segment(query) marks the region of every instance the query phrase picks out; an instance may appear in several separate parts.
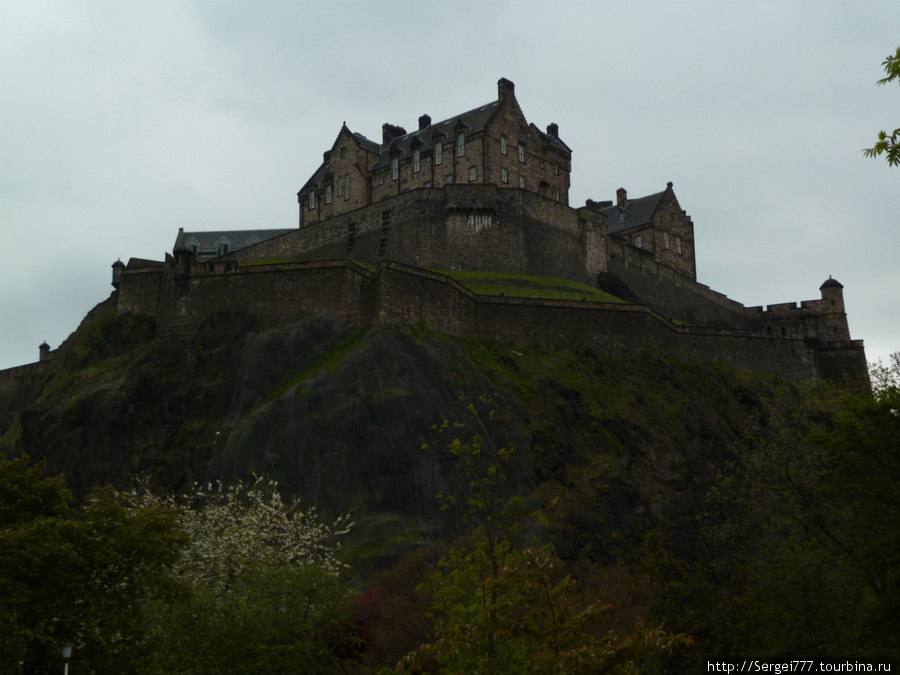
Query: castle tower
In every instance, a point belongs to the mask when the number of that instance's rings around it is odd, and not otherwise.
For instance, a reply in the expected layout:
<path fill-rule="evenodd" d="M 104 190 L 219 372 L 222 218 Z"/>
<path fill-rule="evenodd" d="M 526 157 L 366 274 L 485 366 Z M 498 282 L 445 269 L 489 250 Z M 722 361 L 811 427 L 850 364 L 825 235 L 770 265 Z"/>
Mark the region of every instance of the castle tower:
<path fill-rule="evenodd" d="M 824 306 L 819 328 L 819 336 L 826 340 L 833 340 L 850 341 L 850 334 L 846 314 L 841 283 L 830 276 L 820 287 L 821 297 Z"/>
<path fill-rule="evenodd" d="M 39 361 L 42 362 L 48 361 L 50 358 L 50 347 L 45 340 L 39 347 Z"/>
<path fill-rule="evenodd" d="M 121 281 L 122 272 L 125 268 L 125 264 L 120 261 L 122 260 L 118 260 L 112 264 L 112 284 L 115 289 L 119 289 Z"/>

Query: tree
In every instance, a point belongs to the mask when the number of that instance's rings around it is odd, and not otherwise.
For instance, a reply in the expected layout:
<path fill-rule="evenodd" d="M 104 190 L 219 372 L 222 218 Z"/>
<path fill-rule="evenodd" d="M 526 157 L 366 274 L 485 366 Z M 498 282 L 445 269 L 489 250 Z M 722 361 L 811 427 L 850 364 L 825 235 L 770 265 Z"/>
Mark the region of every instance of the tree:
<path fill-rule="evenodd" d="M 417 672 L 437 666 L 448 672 L 511 673 L 632 673 L 635 658 L 660 654 L 691 640 L 685 636 L 666 633 L 661 627 L 647 628 L 639 621 L 632 636 L 622 639 L 613 631 L 597 630 L 598 619 L 614 606 L 596 599 L 581 607 L 572 600 L 576 579 L 564 571 L 562 563 L 553 556 L 550 547 L 518 546 L 519 536 L 525 532 L 522 522 L 545 523 L 542 512 L 527 512 L 519 498 L 502 499 L 500 487 L 504 479 L 503 467 L 512 455 L 512 448 L 499 449 L 494 457 L 486 457 L 481 437 L 476 436 L 469 445 L 455 440 L 448 446 L 467 480 L 460 495 L 447 496 L 448 505 L 462 501 L 468 508 L 462 513 L 465 521 L 476 525 L 474 533 L 462 539 L 438 562 L 441 571 L 435 574 L 429 584 L 434 596 L 433 612 L 436 630 L 432 640 L 400 660 L 399 671 Z"/>
<path fill-rule="evenodd" d="M 889 134 L 883 130 L 878 133 L 878 140 L 874 146 L 863 150 L 865 157 L 875 157 L 885 153 L 889 166 L 900 165 L 900 127 Z M 882 65 L 887 76 L 877 81 L 877 85 L 883 85 L 900 78 L 900 46 L 893 56 L 889 55 Z"/>
<path fill-rule="evenodd" d="M 285 503 L 275 482 L 258 475 L 249 483 L 195 485 L 183 496 L 157 496 L 148 487 L 146 478 L 123 496 L 133 514 L 164 507 L 172 511 L 188 542 L 173 565 L 173 573 L 188 584 L 190 594 L 180 602 L 157 604 L 154 623 L 160 646 L 150 661 L 161 672 L 219 673 L 330 672 L 329 661 L 335 658 L 321 633 L 346 617 L 347 584 L 338 578 L 345 566 L 336 559 L 337 537 L 347 533 L 352 524 L 345 515 L 328 524 L 319 519 L 314 507 L 303 508 L 299 499 Z"/>
<path fill-rule="evenodd" d="M 900 388 L 889 384 L 869 395 L 828 387 L 786 388 L 765 404 L 744 434 L 738 449 L 740 460 L 719 482 L 710 495 L 710 510 L 705 517 L 706 527 L 727 575 L 744 579 L 739 615 L 734 622 L 743 644 L 733 656 L 776 659 L 805 651 L 831 658 L 897 656 L 899 624 L 895 615 L 900 589 Z"/>
<path fill-rule="evenodd" d="M 144 609 L 152 602 L 172 597 L 178 586 L 169 573 L 183 542 L 172 514 L 164 508 L 152 508 L 136 514 L 130 513 L 111 489 L 98 490 L 89 497 L 87 506 L 79 512 L 71 506 L 71 495 L 62 477 L 45 477 L 42 465 L 32 466 L 28 457 L 0 461 L 0 635 L 0 671 L 6 673 L 49 672 L 57 667 L 61 644 L 73 643 L 81 667 L 99 672 L 124 672 L 136 669 L 137 664 L 152 650 L 152 636 L 147 632 Z"/>

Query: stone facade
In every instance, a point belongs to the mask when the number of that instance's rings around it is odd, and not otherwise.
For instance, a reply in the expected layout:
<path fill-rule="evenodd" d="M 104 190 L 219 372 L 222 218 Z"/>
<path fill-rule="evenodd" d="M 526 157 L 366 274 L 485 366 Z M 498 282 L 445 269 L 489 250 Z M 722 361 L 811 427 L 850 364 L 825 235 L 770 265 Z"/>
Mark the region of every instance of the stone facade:
<path fill-rule="evenodd" d="M 498 83 L 498 100 L 435 124 L 428 115 L 420 116 L 417 131 L 407 133 L 404 128 L 390 124 L 383 125 L 381 143 L 377 144 L 343 125 L 331 149 L 324 153 L 323 162 L 297 194 L 300 226 L 304 227 L 367 206 L 384 202 L 412 190 L 456 184 L 495 185 L 499 188 L 523 189 L 567 205 L 571 166 L 571 150 L 560 140 L 557 124 L 548 125 L 546 134 L 527 122 L 516 99 L 514 83 L 502 78 Z"/>

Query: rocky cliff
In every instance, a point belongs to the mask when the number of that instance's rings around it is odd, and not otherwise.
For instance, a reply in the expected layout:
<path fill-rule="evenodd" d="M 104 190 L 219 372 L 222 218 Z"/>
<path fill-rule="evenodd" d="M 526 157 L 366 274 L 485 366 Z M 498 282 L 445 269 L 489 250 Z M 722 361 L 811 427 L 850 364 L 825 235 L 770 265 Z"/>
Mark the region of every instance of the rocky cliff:
<path fill-rule="evenodd" d="M 454 521 L 434 496 L 459 486 L 458 472 L 432 426 L 451 423 L 442 439 L 484 437 L 487 450 L 511 445 L 515 450 L 508 472 L 508 490 L 545 505 L 558 496 L 550 527 L 559 553 L 572 557 L 587 546 L 598 557 L 610 557 L 651 529 L 661 530 L 673 550 L 688 557 L 702 555 L 692 515 L 717 472 L 731 459 L 729 448 L 739 426 L 772 382 L 758 374 L 669 361 L 652 352 L 630 360 L 615 360 L 584 347 L 576 328 L 559 341 L 520 346 L 483 339 L 453 338 L 428 331 L 424 326 L 347 331 L 332 314 L 315 314 L 279 329 L 262 332 L 251 314 L 220 313 L 209 318 L 196 334 L 160 341 L 151 320 L 118 314 L 109 301 L 97 307 L 56 354 L 45 378 L 27 390 L 7 391 L 0 398 L 0 450 L 45 459 L 49 472 L 63 472 L 79 496 L 102 484 L 127 485 L 130 476 L 147 473 L 161 489 L 178 491 L 197 481 L 246 477 L 252 472 L 273 476 L 287 495 L 298 495 L 328 515 L 350 512 L 357 525 L 347 554 L 355 562 L 383 559 L 416 544 L 452 534 Z"/>

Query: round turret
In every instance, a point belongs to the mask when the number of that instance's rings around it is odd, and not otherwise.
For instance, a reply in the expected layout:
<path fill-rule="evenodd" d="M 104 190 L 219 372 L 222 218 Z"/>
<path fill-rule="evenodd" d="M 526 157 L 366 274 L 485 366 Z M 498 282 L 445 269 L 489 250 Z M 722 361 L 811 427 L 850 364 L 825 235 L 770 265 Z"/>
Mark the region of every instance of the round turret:
<path fill-rule="evenodd" d="M 49 360 L 51 347 L 44 341 L 39 347 L 39 361 L 45 361 Z"/>
<path fill-rule="evenodd" d="M 121 281 L 121 277 L 122 271 L 127 266 L 119 260 L 112 264 L 112 284 L 114 288 L 118 289 Z"/>

